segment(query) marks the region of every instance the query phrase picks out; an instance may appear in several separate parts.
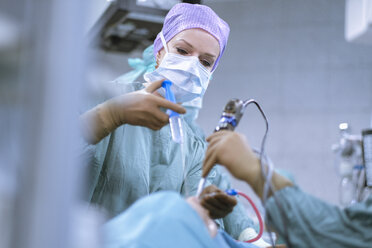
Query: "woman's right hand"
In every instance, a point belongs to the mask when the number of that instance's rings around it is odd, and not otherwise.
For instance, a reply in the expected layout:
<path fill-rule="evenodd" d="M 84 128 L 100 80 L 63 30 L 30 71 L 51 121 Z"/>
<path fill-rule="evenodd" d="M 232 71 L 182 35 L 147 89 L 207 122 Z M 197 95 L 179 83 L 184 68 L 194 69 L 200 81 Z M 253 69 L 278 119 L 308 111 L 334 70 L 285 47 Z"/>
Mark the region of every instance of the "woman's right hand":
<path fill-rule="evenodd" d="M 161 87 L 163 80 L 160 80 L 152 83 L 144 89 L 126 94 L 120 95 L 108 100 L 92 109 L 86 112 L 80 116 L 80 123 L 82 131 L 82 134 L 86 141 L 91 144 L 96 144 L 110 133 L 123 124 L 137 125 L 147 127 L 154 130 L 158 130 L 167 124 L 170 117 L 159 108 L 163 108 L 170 109 L 181 114 L 186 113 L 186 110 L 180 105 L 171 102 L 156 94 L 155 93 L 157 89 Z"/>
<path fill-rule="evenodd" d="M 181 114 L 186 113 L 186 110 L 178 104 L 170 102 L 162 97 L 155 94 L 156 90 L 160 88 L 164 80 L 159 80 L 148 85 L 145 89 L 118 96 L 108 101 L 108 106 L 113 120 L 117 126 L 124 124 L 137 125 L 147 127 L 153 130 L 159 130 L 169 122 L 169 116 L 159 108 L 163 108 L 170 109 Z"/>

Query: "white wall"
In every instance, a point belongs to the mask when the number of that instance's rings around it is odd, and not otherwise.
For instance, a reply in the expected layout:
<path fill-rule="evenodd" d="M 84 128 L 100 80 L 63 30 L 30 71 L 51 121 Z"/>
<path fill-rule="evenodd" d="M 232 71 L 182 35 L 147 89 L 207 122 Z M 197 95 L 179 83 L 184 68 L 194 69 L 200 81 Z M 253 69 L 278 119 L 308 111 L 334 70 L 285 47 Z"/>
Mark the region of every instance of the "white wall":
<path fill-rule="evenodd" d="M 336 203 L 338 199 L 338 178 L 335 168 L 334 156 L 331 150 L 331 145 L 338 141 L 338 123 L 348 121 L 355 133 L 368 126 L 372 112 L 372 47 L 347 43 L 344 38 L 344 1 L 336 0 L 245 0 L 227 3 L 223 2 L 206 1 L 218 14 L 230 24 L 231 32 L 228 47 L 205 97 L 204 107 L 200 114 L 199 123 L 207 133 L 211 133 L 227 100 L 233 97 L 245 98 L 254 98 L 260 102 L 269 119 L 271 128 L 267 145 L 267 151 L 277 167 L 291 171 L 299 184 L 304 190 L 323 199 Z M 238 130 L 248 136 L 252 145 L 258 148 L 263 132 L 263 124 L 257 111 L 252 107 L 247 110 Z"/>

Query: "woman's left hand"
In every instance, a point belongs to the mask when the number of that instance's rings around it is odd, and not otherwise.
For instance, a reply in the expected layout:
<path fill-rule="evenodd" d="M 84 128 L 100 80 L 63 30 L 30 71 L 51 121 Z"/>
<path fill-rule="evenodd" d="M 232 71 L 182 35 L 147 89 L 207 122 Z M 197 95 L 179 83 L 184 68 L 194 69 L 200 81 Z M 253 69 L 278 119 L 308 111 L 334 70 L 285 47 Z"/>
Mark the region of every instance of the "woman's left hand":
<path fill-rule="evenodd" d="M 223 218 L 227 215 L 232 212 L 234 207 L 237 203 L 237 201 L 235 197 L 227 195 L 227 194 L 218 188 L 214 185 L 210 185 L 203 190 L 200 196 L 200 202 L 203 207 L 209 211 L 209 214 L 212 219 L 216 219 Z"/>

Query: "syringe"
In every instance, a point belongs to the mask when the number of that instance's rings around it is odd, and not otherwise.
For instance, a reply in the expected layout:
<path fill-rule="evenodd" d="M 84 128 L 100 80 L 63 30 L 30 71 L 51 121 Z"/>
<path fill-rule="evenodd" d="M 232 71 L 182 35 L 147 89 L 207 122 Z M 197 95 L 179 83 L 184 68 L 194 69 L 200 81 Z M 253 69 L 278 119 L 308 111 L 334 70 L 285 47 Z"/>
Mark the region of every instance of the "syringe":
<path fill-rule="evenodd" d="M 169 115 L 169 120 L 171 131 L 172 139 L 174 142 L 182 144 L 183 142 L 183 131 L 181 118 L 179 114 L 179 113 L 173 111 L 168 109 L 166 113 Z M 165 98 L 169 101 L 176 103 L 176 101 L 173 93 L 171 90 L 172 81 L 167 80 L 163 81 L 162 86 L 165 90 Z"/>

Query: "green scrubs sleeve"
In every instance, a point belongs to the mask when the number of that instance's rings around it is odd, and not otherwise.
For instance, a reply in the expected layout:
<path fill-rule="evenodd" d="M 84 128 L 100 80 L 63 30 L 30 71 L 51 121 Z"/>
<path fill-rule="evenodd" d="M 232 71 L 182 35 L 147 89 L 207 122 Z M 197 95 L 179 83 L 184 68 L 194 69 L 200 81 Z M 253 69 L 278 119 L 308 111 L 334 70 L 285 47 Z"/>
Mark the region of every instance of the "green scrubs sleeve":
<path fill-rule="evenodd" d="M 282 205 L 287 228 L 288 240 L 292 247 L 372 247 L 372 195 L 364 202 L 356 204 L 344 209 L 329 204 L 323 201 L 303 192 L 297 186 L 283 188 L 275 194 Z M 266 204 L 268 220 L 270 224 L 281 236 L 285 237 L 283 222 L 279 209 L 275 202 L 274 197 L 270 197 Z"/>

